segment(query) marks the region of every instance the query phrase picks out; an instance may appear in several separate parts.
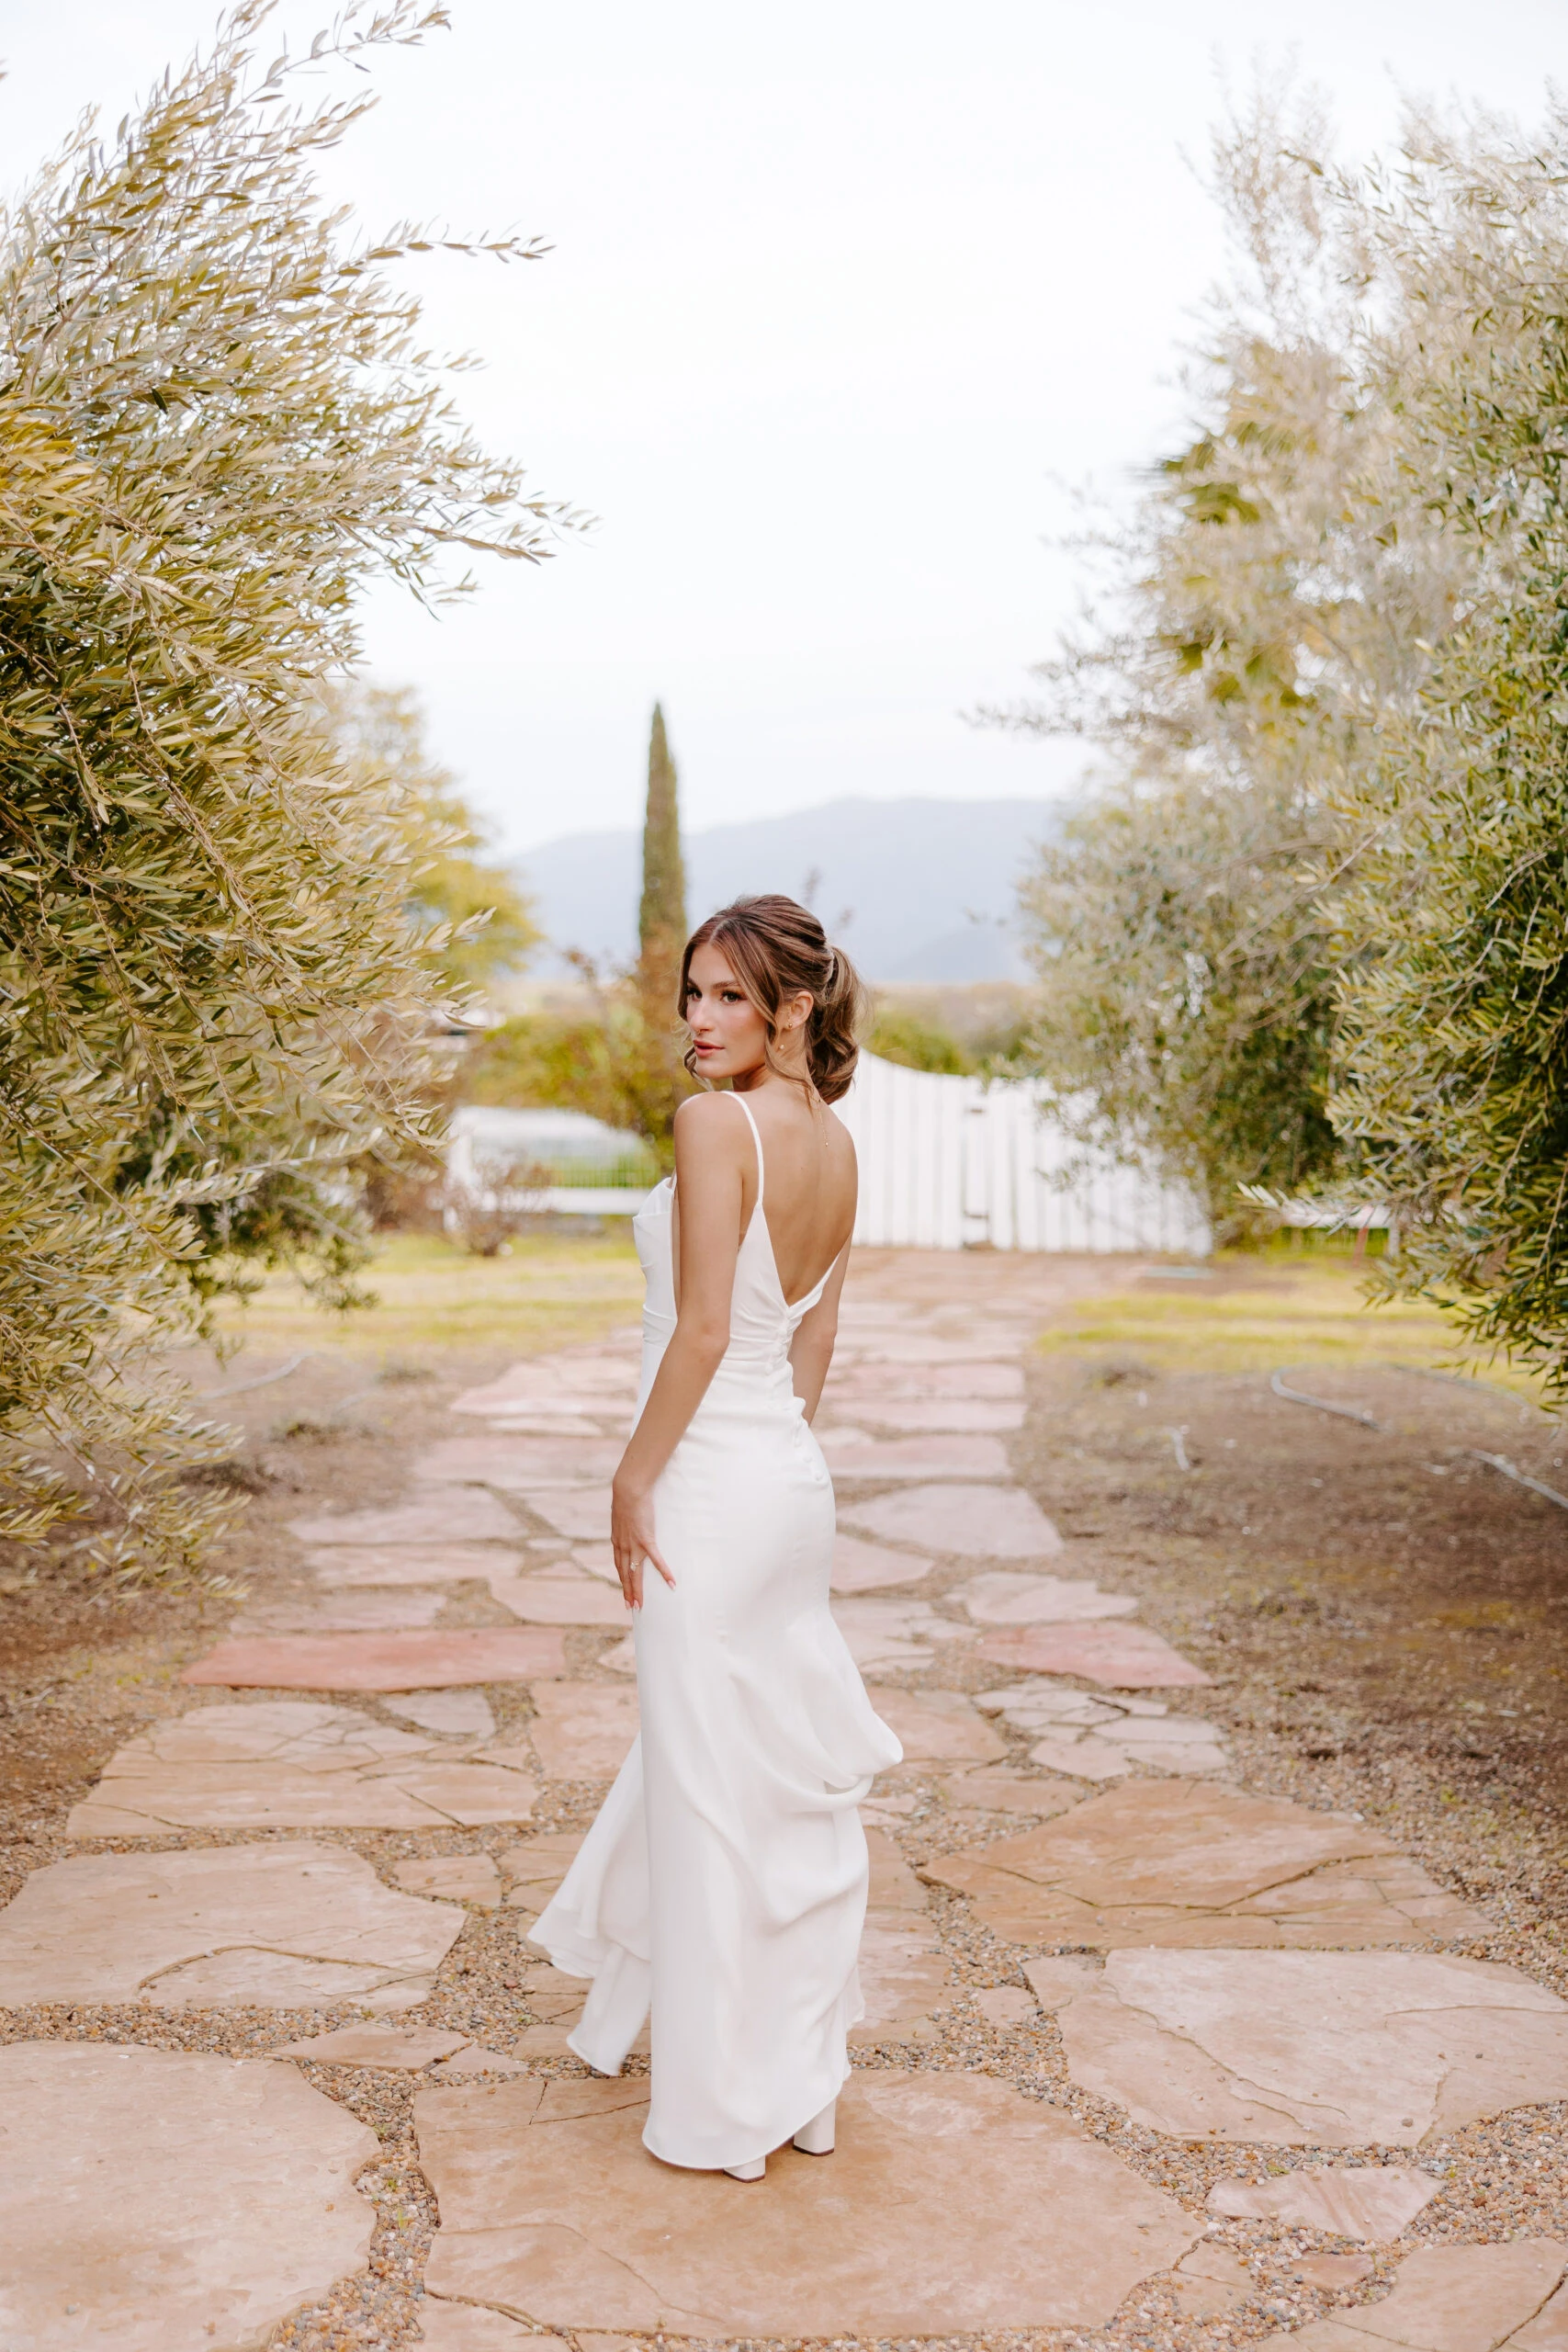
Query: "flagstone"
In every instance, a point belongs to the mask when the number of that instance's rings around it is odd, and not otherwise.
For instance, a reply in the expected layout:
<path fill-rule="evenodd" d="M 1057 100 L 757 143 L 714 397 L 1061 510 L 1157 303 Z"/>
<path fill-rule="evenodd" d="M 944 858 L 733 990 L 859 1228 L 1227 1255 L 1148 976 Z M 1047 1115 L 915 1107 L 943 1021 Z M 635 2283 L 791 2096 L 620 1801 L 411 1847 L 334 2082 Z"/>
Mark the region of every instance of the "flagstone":
<path fill-rule="evenodd" d="M 1424 2172 L 1399 2165 L 1307 2167 L 1260 2182 L 1240 2178 L 1222 2179 L 1210 2190 L 1209 2210 L 1230 2218 L 1270 2219 L 1341 2236 L 1380 2243 L 1392 2243 L 1438 2191 L 1441 2183 Z"/>
<path fill-rule="evenodd" d="M 861 1541 L 839 1532 L 835 1538 L 831 1583 L 834 1593 L 849 1595 L 889 1586 L 900 1586 L 919 1580 L 931 1572 L 931 1558 Z"/>
<path fill-rule="evenodd" d="M 844 1478 L 934 1478 L 1010 1477 L 1010 1466 L 1006 1448 L 998 1438 L 987 1435 L 930 1435 L 874 1441 L 860 1431 L 844 1428 L 827 1431 L 820 1442 L 829 1466 Z"/>
<path fill-rule="evenodd" d="M 969 1615 L 980 1623 L 1001 1625 L 1043 1623 L 1057 1623 L 1122 1617 L 1134 1613 L 1139 1604 L 1134 1596 L 1103 1593 L 1096 1582 L 997 1570 L 974 1577 L 963 1589 L 962 1598 Z"/>
<path fill-rule="evenodd" d="M 659 2165 L 640 2145 L 647 2090 L 641 2081 L 519 2080 L 482 2091 L 421 2094 L 414 2106 L 422 2166 L 435 2190 L 442 2220 L 425 2276 L 434 2294 L 524 2312 L 540 2327 L 655 2330 L 705 2336 L 890 2336 L 1103 2324 L 1134 2286 L 1179 2257 L 1199 2234 L 1175 2200 L 1152 2188 L 1063 2112 L 985 2075 L 857 2070 L 840 2098 L 838 2153 L 829 2164 L 785 2150 L 771 2158 L 766 2193 L 739 2189 L 723 2176 Z"/>
<path fill-rule="evenodd" d="M 404 1691 L 423 1688 L 521 1682 L 565 1673 L 563 1636 L 552 1628 L 469 1628 L 356 1635 L 283 1636 L 228 1641 L 184 1670 L 179 1680 L 191 1685 L 321 1690 Z"/>
<path fill-rule="evenodd" d="M 976 1989 L 971 1996 L 987 2023 L 1000 2030 L 1039 2022 L 1040 2007 L 1032 1992 L 1022 1987 L 1004 1985 Z"/>
<path fill-rule="evenodd" d="M 840 1508 L 840 1518 L 852 1531 L 938 1555 L 960 1556 L 1041 1556 L 1058 1553 L 1065 1547 L 1055 1529 L 1027 1493 L 1012 1487 L 953 1484 L 914 1487 Z"/>
<path fill-rule="evenodd" d="M 1482 1932 L 1485 1921 L 1445 1892 L 1380 1832 L 1348 1817 L 1181 1779 L 1123 1783 L 1040 1828 L 927 1864 L 920 1875 L 968 1895 L 984 1924 L 1013 1942 L 1100 1947 L 1301 1947 L 1418 1941 Z"/>
<path fill-rule="evenodd" d="M 1010 1433 L 1023 1428 L 1026 1411 L 1022 1403 L 973 1396 L 916 1397 L 879 1391 L 870 1386 L 854 1390 L 852 1408 L 855 1415 L 893 1430 L 945 1433 Z M 835 1400 L 840 1407 L 852 1401 L 839 1394 Z"/>
<path fill-rule="evenodd" d="M 527 1412 L 488 1419 L 487 1427 L 496 1436 L 561 1437 L 600 1438 L 615 1433 L 626 1419 L 625 1408 L 618 1403 L 612 1413 L 602 1413 L 592 1419 L 583 1417 L 583 1400 L 563 1399 L 558 1410 L 537 1401 Z"/>
<path fill-rule="evenodd" d="M 570 1555 L 585 1572 L 619 1588 L 619 1576 L 615 1565 L 613 1548 L 606 1543 L 603 1544 L 575 1544 Z"/>
<path fill-rule="evenodd" d="M 879 1398 L 933 1399 L 1022 1399 L 1025 1392 L 1022 1369 L 1015 1363 L 981 1361 L 960 1367 L 933 1365 L 905 1374 L 883 1363 L 874 1369 L 835 1365 L 824 1392 L 831 1404 L 868 1402 Z"/>
<path fill-rule="evenodd" d="M 293 1840 L 138 1855 L 75 1857 L 35 1871 L 0 1917 L 0 2007 L 39 2003 L 141 2001 L 174 2009 L 192 2004 L 289 2006 L 373 1996 L 396 1987 L 401 2007 L 427 1996 L 434 1971 L 462 1929 L 462 1911 L 384 1886 L 368 1861 L 339 1848 Z"/>
<path fill-rule="evenodd" d="M 496 1859 L 509 1883 L 507 1904 L 535 1915 L 542 1910 L 559 1887 L 582 1842 L 582 1832 L 547 1834 L 520 1842 L 502 1850 Z"/>
<path fill-rule="evenodd" d="M 112 1756 L 96 1788 L 68 1817 L 72 1838 L 161 1836 L 175 1828 L 344 1827 L 417 1829 L 525 1821 L 530 1815 L 537 1789 L 532 1778 L 496 1760 L 460 1757 L 433 1738 L 380 1724 L 357 1710 L 300 1700 L 201 1706 L 136 1736 Z"/>
<path fill-rule="evenodd" d="M 1257 2292 L 1257 2284 L 1237 2256 L 1228 2248 L 1203 2243 L 1188 2254 L 1176 2267 L 1175 2302 L 1181 2316 L 1201 2319 L 1222 2316 L 1238 2308 Z"/>
<path fill-rule="evenodd" d="M 247 1607 L 231 1621 L 228 1631 L 232 1637 L 269 1636 L 282 1634 L 380 1631 L 433 1625 L 446 1604 L 448 1595 L 443 1589 L 409 1586 L 386 1589 L 345 1589 Z"/>
<path fill-rule="evenodd" d="M 1098 1958 L 1076 1954 L 1045 1956 L 1025 1961 L 1022 1969 L 1040 2008 L 1054 2012 L 1098 1984 L 1104 1965 Z"/>
<path fill-rule="evenodd" d="M 637 1670 L 637 1659 L 634 1637 L 628 1633 L 623 1639 L 600 1654 L 595 1662 L 597 1666 L 626 1675 L 635 1677 Z"/>
<path fill-rule="evenodd" d="M 612 1478 L 624 1447 L 596 1435 L 586 1440 L 554 1432 L 547 1440 L 492 1435 L 447 1439 L 416 1455 L 411 1466 L 412 1476 L 423 1483 L 473 1484 L 519 1491 L 537 1484 L 596 1484 Z"/>
<path fill-rule="evenodd" d="M 872 1686 L 868 1694 L 877 1713 L 901 1741 L 907 1761 L 990 1763 L 1007 1755 L 1006 1746 L 962 1693 L 945 1690 L 906 1691 L 891 1686 Z"/>
<path fill-rule="evenodd" d="M 374 2132 L 286 2064 L 129 2046 L 21 2042 L 0 2049 L 0 2240 L 6 2247 L 3 2340 L 19 2347 L 113 2346 L 113 2352 L 259 2352 L 285 2316 L 367 2268 L 374 2211 L 354 2189 L 355 2177 L 378 2149 Z"/>
<path fill-rule="evenodd" d="M 351 1544 L 316 1546 L 306 1554 L 306 1563 L 323 1585 L 337 1588 L 404 1586 L 416 1588 L 469 1580 L 487 1582 L 491 1576 L 515 1574 L 523 1565 L 519 1552 L 486 1543 L 441 1545 Z M 514 1522 L 508 1532 L 515 1540 L 519 1532 Z"/>
<path fill-rule="evenodd" d="M 942 1782 L 942 1797 L 950 1807 L 1044 1816 L 1055 1815 L 1081 1802 L 1083 1792 L 1065 1781 L 1032 1776 L 1008 1765 L 984 1767 Z"/>
<path fill-rule="evenodd" d="M 1371 2256 L 1347 2254 L 1327 2254 L 1296 2257 L 1293 2266 L 1293 2275 L 1310 2284 L 1318 2285 L 1337 2291 L 1374 2275 L 1377 2264 Z"/>
<path fill-rule="evenodd" d="M 525 2345 L 530 2352 L 570 2352 L 563 2338 L 536 2334 L 504 2314 L 472 2305 L 445 2302 L 427 2295 L 420 2301 L 419 2322 L 426 2352 L 518 2352 Z M 645 2347 L 628 2346 L 627 2352 L 645 2352 Z"/>
<path fill-rule="evenodd" d="M 399 1885 L 413 1893 L 435 1898 L 494 1907 L 502 1902 L 502 1880 L 495 1861 L 487 1853 L 471 1853 L 401 1861 L 393 1866 L 393 1875 Z"/>
<path fill-rule="evenodd" d="M 493 1737 L 497 1726 L 488 1700 L 481 1690 L 455 1688 L 412 1691 L 400 1695 L 389 1695 L 382 1702 L 388 1712 L 422 1727 L 448 1736 L 485 1739 Z"/>
<path fill-rule="evenodd" d="M 506 2075 L 527 2073 L 528 2067 L 525 2060 L 493 2052 L 479 2044 L 469 2044 L 450 2058 L 439 2063 L 430 2070 L 429 2079 L 440 2082 L 454 2082 L 491 2075 Z"/>
<path fill-rule="evenodd" d="M 574 1539 L 608 1541 L 610 1531 L 610 1490 L 608 1478 L 600 1485 L 581 1487 L 556 1485 L 535 1485 L 515 1490 L 530 1510 L 558 1534 Z"/>
<path fill-rule="evenodd" d="M 868 1913 L 860 1947 L 859 1972 L 866 2015 L 848 2030 L 850 2048 L 869 2048 L 884 2042 L 920 2043 L 933 2041 L 938 2034 L 931 2012 L 950 2003 L 953 1994 L 951 1969 L 931 1928 L 915 1925 L 904 1915 Z"/>
<path fill-rule="evenodd" d="M 460 2033 L 428 2028 L 401 2028 L 363 2023 L 290 2041 L 267 2054 L 279 2059 L 304 2059 L 317 2064 L 403 2071 L 419 2070 L 469 2046 L 468 2037 Z"/>
<path fill-rule="evenodd" d="M 863 1670 L 890 1666 L 928 1667 L 936 1661 L 937 1650 L 930 1645 L 973 1640 L 972 1630 L 941 1616 L 925 1600 L 869 1598 L 836 1600 L 831 1611 L 855 1662 Z"/>
<path fill-rule="evenodd" d="M 1136 2123 L 1177 2137 L 1283 2144 L 1413 2146 L 1491 2115 L 1568 2095 L 1568 2004 L 1510 1967 L 1421 1952 L 1174 1951 L 1113 1951 L 1098 1984 L 1058 2012 L 1072 2079 L 1126 2109 Z"/>
<path fill-rule="evenodd" d="M 600 1781 L 613 1779 L 624 1762 L 639 1726 L 636 1690 L 595 1682 L 565 1681 L 538 1686 L 533 1693 L 536 1714 L 529 1728 L 533 1746 L 547 1780 Z"/>
<path fill-rule="evenodd" d="M 928 1336 L 913 1332 L 890 1334 L 871 1341 L 856 1341 L 855 1353 L 859 1363 L 865 1365 L 889 1364 L 939 1368 L 974 1365 L 1016 1357 L 1021 1346 L 1020 1336 L 1008 1329 L 988 1330 L 974 1327 L 966 1337 Z"/>
<path fill-rule="evenodd" d="M 1400 2264 L 1392 2292 L 1379 2301 L 1338 2309 L 1330 2318 L 1264 2339 L 1258 2352 L 1383 2352 L 1390 2345 L 1404 2352 L 1558 2352 L 1568 2338 L 1568 2307 L 1553 2314 L 1542 2303 L 1563 2303 L 1564 2297 L 1551 2292 L 1561 2278 L 1568 2248 L 1558 2242 L 1518 2238 L 1504 2244 L 1421 2248 Z"/>
<path fill-rule="evenodd" d="M 618 1584 L 613 1589 L 586 1574 L 575 1572 L 552 1576 L 537 1573 L 518 1577 L 493 1576 L 488 1580 L 493 1599 L 520 1621 L 536 1623 L 626 1628 L 629 1615 Z"/>
<path fill-rule="evenodd" d="M 460 1415 L 489 1417 L 518 1410 L 581 1409 L 587 1399 L 609 1401 L 635 1395 L 638 1380 L 638 1364 L 631 1356 L 605 1356 L 592 1360 L 550 1358 L 516 1365 L 492 1381 L 462 1393 L 449 1409 Z"/>
<path fill-rule="evenodd" d="M 1131 1622 L 1099 1624 L 1040 1625 L 1021 1626 L 986 1635 L 980 1645 L 984 1657 L 1020 1670 L 1076 1675 L 1107 1686 L 1135 1689 L 1208 1686 L 1213 1679 L 1176 1650 L 1151 1628 Z"/>
<path fill-rule="evenodd" d="M 520 1532 L 515 1519 L 493 1495 L 479 1491 L 433 1498 L 419 1498 L 404 1505 L 323 1514 L 288 1521 L 289 1531 L 303 1544 L 313 1545 L 421 1545 L 442 1548 L 455 1543 L 492 1539 L 515 1541 Z"/>

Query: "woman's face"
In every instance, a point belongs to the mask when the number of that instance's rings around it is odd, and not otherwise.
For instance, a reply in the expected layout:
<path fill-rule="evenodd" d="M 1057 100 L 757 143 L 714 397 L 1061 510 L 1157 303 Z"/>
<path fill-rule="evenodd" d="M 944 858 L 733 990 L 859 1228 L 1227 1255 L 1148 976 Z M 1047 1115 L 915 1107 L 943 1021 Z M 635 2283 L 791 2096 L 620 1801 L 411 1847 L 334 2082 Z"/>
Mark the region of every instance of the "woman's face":
<path fill-rule="evenodd" d="M 742 1079 L 767 1067 L 768 1025 L 760 1011 L 744 992 L 722 947 L 708 944 L 692 956 L 684 1015 L 691 1033 L 696 1070 L 708 1080 Z M 774 1058 L 786 1069 L 798 1052 L 812 1001 L 806 994 L 781 1008 Z"/>

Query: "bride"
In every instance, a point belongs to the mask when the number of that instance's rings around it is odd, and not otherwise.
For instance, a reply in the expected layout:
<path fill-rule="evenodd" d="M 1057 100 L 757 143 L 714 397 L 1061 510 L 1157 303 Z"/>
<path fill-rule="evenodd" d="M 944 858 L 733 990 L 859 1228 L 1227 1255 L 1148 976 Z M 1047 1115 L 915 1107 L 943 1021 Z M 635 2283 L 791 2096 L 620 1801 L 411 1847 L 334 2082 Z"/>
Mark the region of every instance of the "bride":
<path fill-rule="evenodd" d="M 644 2144 L 665 2162 L 756 2180 L 784 2142 L 818 2155 L 834 2147 L 834 2100 L 847 2075 L 846 2031 L 863 2014 L 856 1967 L 869 1880 L 866 1842 L 856 1808 L 875 1774 L 900 1760 L 898 1742 L 875 1714 L 828 1606 L 835 1513 L 829 1472 L 810 1428 L 830 1361 L 857 1197 L 853 1145 L 830 1108 L 852 1078 L 860 984 L 811 913 L 782 895 L 739 899 L 696 929 L 682 957 L 679 1004 L 691 1036 L 687 1068 L 728 1090 L 688 1099 L 675 1118 L 675 1175 L 656 1188 L 633 1227 L 648 1288 L 637 1419 L 613 1486 L 612 1543 L 633 1617 L 642 1730 L 560 1889 L 530 1935 L 564 1972 L 594 1980 L 570 2046 L 600 2074 L 615 2075 L 651 2007 L 651 2098 Z"/>

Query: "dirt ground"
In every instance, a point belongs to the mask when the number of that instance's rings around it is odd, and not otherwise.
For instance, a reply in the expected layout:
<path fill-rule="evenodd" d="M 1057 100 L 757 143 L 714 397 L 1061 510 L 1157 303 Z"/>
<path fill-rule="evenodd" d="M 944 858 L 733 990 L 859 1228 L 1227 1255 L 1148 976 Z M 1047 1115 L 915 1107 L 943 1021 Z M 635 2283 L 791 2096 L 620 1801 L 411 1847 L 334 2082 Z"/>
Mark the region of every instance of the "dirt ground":
<path fill-rule="evenodd" d="M 1197 1705 L 1228 1728 L 1247 1786 L 1364 1814 L 1497 1925 L 1468 1955 L 1513 1962 L 1568 1995 L 1562 1796 L 1568 1771 L 1563 1619 L 1568 1595 L 1568 1513 L 1480 1458 L 1490 1454 L 1568 1492 L 1568 1434 L 1523 1395 L 1442 1376 L 1445 1337 L 1432 1317 L 1377 1323 L 1358 1311 L 1351 1272 L 1265 1259 L 1173 1275 L 1126 1261 L 877 1252 L 858 1260 L 851 1281 L 860 1296 L 1028 1303 L 1041 1318 L 1016 1471 L 1068 1542 L 1069 1572 L 1139 1596 L 1142 1616 L 1214 1676 Z M 641 1285 L 625 1248 L 498 1274 L 518 1311 L 486 1311 L 469 1345 L 457 1317 L 396 1300 L 392 1338 L 337 1337 L 268 1308 L 238 1358 L 196 1362 L 192 1381 L 246 1433 L 231 1475 L 249 1504 L 220 1565 L 260 1601 L 303 1589 L 287 1519 L 396 1498 L 412 1452 L 449 1430 L 450 1398 L 522 1355 L 628 1324 Z M 128 1736 L 191 1701 L 175 1678 L 220 1634 L 241 1603 L 232 1596 L 116 1595 L 68 1576 L 26 1577 L 0 1577 L 0 1898 L 64 1852 L 64 1816 Z M 308 2070 L 381 2133 L 386 2156 L 365 2185 L 381 2217 L 370 2276 L 332 2306 L 285 2324 L 275 2342 L 310 2352 L 417 2343 L 417 2274 L 434 2218 L 408 2130 L 406 2081 Z M 1568 2234 L 1568 2178 L 1554 2135 L 1563 2117 L 1544 2108 L 1465 2133 L 1430 2226 L 1477 2237 Z M 1065 2102 L 1149 2177 L 1200 2206 L 1212 2175 L 1247 2166 L 1245 2150 L 1182 2152 L 1066 2088 L 1053 2025 L 1002 2041 L 961 2020 L 922 2063 L 982 2066 Z M 1106 2346 L 1239 2346 L 1314 2310 L 1291 2285 L 1290 2245 L 1244 2223 L 1230 2232 L 1270 2294 L 1231 2321 L 1184 2319 L 1156 2298 L 1092 2340 Z M 518 2014 L 515 1946 L 503 1921 L 469 1921 L 428 2016 L 504 2049 Z M 60 2011 L 0 2029 L 192 2046 L 178 2018 Z M 1017 1982 L 1018 1954 L 967 1928 L 952 1901 L 944 1931 L 967 1982 Z M 910 1860 L 1005 1830 L 912 1820 Z M 455 1587 L 442 1623 L 510 1623 L 481 1586 Z M 253 2011 L 233 2018 L 225 2048 L 276 2047 L 281 2020 Z M 535 1821 L 537 1830 L 585 1826 L 594 1792 L 582 1790 Z M 412 1840 L 345 1834 L 344 1840 L 384 1864 Z M 1369 1417 L 1376 1426 L 1275 1394 L 1272 1374 L 1300 1393 Z M 282 1380 L 255 1384 L 312 1342 L 317 1350 Z M 486 1842 L 488 1833 L 451 1833 L 452 1851 Z"/>

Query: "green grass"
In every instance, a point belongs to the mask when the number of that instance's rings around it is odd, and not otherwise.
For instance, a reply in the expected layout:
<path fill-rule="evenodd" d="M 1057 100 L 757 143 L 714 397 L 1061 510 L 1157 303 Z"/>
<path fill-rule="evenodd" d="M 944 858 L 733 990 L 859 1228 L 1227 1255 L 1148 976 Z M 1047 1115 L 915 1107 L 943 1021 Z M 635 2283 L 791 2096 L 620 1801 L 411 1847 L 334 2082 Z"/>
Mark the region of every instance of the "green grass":
<path fill-rule="evenodd" d="M 483 1260 L 438 1237 L 400 1236 L 389 1242 L 364 1277 L 377 1303 L 346 1315 L 323 1314 L 286 1276 L 275 1276 L 245 1305 L 227 1304 L 219 1312 L 218 1325 L 226 1341 L 239 1340 L 257 1351 L 332 1350 L 371 1363 L 417 1360 L 437 1351 L 514 1349 L 525 1354 L 575 1340 L 590 1340 L 637 1318 L 644 1287 L 629 1232 L 596 1238 L 545 1236 L 515 1238 L 505 1255 Z"/>
<path fill-rule="evenodd" d="M 1085 1301 L 1040 1338 L 1042 1351 L 1097 1351 L 1138 1359 L 1157 1369 L 1237 1373 L 1309 1364 L 1366 1367 L 1392 1363 L 1472 1374 L 1539 1402 L 1539 1386 L 1532 1377 L 1464 1349 L 1450 1321 L 1434 1306 L 1419 1301 L 1368 1302 L 1366 1269 L 1346 1257 L 1311 1251 L 1293 1261 L 1282 1254 L 1216 1254 L 1212 1282 L 1143 1281 L 1123 1291 Z"/>

